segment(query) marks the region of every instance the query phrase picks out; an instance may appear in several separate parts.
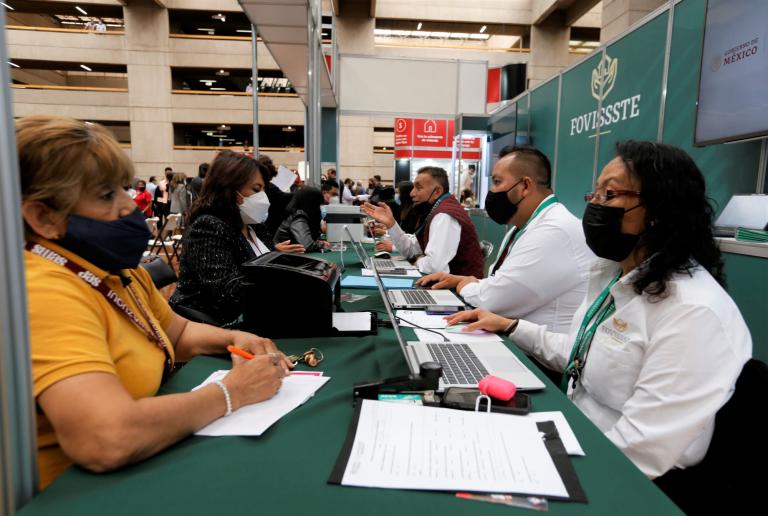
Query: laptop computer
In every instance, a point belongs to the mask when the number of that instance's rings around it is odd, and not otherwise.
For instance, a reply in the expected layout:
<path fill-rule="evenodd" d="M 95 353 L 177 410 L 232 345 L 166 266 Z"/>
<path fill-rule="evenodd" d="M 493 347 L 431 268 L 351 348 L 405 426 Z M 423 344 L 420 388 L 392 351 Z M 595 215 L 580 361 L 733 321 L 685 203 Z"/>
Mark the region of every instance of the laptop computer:
<path fill-rule="evenodd" d="M 768 195 L 762 194 L 747 194 L 743 195 L 733 195 L 721 213 L 717 218 L 714 224 L 714 235 L 721 237 L 734 237 L 736 232 L 737 228 L 741 227 L 749 229 L 763 229 L 768 227 Z"/>
<path fill-rule="evenodd" d="M 428 309 L 433 306 L 449 306 L 464 307 L 465 305 L 454 293 L 448 290 L 404 289 L 386 291 L 388 298 L 395 308 L 412 309 Z M 350 242 L 361 262 L 368 268 L 386 275 L 390 269 L 379 267 L 375 260 L 372 262 L 377 266 L 371 266 L 371 260 L 362 244 L 353 237 L 352 233 L 348 231 Z"/>
<path fill-rule="evenodd" d="M 346 231 L 354 250 L 364 267 L 371 269 L 376 269 L 383 271 L 415 270 L 418 268 L 404 260 L 397 260 L 373 258 L 369 256 L 367 251 L 361 242 L 355 238 L 349 228 L 345 227 Z"/>
<path fill-rule="evenodd" d="M 390 290 L 386 293 L 389 302 L 397 309 L 423 309 L 427 310 L 433 307 L 441 306 L 462 307 L 466 306 L 464 302 L 450 290 L 409 289 L 400 289 L 396 290 Z"/>
<path fill-rule="evenodd" d="M 378 271 L 374 270 L 377 285 L 404 357 L 412 374 L 418 374 L 420 364 L 429 361 L 440 363 L 443 371 L 439 384 L 440 392 L 449 387 L 461 387 L 476 388 L 480 379 L 489 374 L 495 375 L 513 382 L 519 390 L 535 390 L 542 389 L 546 386 L 501 342 L 464 343 L 456 342 L 444 342 L 426 343 L 415 341 L 405 341 Z"/>

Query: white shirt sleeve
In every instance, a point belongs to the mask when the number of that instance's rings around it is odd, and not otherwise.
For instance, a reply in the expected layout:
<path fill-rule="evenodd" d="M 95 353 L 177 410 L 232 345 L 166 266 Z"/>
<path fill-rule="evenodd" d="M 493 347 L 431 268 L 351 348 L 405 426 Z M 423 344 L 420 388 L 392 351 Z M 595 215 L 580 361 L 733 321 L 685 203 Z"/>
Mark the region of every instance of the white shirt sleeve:
<path fill-rule="evenodd" d="M 523 234 L 513 246 L 499 268 L 494 275 L 477 282 L 466 285 L 459 293 L 468 304 L 510 317 L 522 317 L 536 310 L 574 288 L 584 281 L 583 272 L 579 270 L 575 254 L 568 246 L 571 241 L 565 231 L 552 222 L 535 227 Z"/>
<path fill-rule="evenodd" d="M 573 339 L 567 334 L 548 332 L 545 325 L 539 325 L 520 319 L 516 328 L 508 337 L 522 349 L 535 357 L 551 369 L 561 372 L 565 370 L 572 349 Z M 582 305 L 576 316 L 581 320 L 584 306 Z"/>
<path fill-rule="evenodd" d="M 350 188 L 345 186 L 345 187 L 342 194 L 342 202 L 345 204 L 352 205 L 354 200 L 354 196 L 350 190 Z"/>
<path fill-rule="evenodd" d="M 704 306 L 681 306 L 665 315 L 659 322 L 645 351 L 644 359 L 631 396 L 621 408 L 621 416 L 605 435 L 648 476 L 654 478 L 666 472 L 676 464 L 692 442 L 701 436 L 704 429 L 711 426 L 713 416 L 731 396 L 733 387 L 745 360 L 739 354 L 739 335 L 732 335 L 715 312 Z M 710 346 L 702 343 L 718 343 Z"/>
<path fill-rule="evenodd" d="M 461 224 L 449 215 L 444 213 L 438 213 L 431 221 L 429 230 L 430 234 L 429 241 L 424 252 L 424 256 L 417 261 L 416 264 L 420 272 L 426 274 L 437 272 L 449 272 L 449 263 L 456 255 L 460 241 L 461 235 Z"/>
<path fill-rule="evenodd" d="M 415 235 L 404 233 L 397 222 L 393 227 L 389 228 L 388 232 L 396 249 L 404 256 L 408 259 L 416 257 L 422 254 L 422 249 Z"/>

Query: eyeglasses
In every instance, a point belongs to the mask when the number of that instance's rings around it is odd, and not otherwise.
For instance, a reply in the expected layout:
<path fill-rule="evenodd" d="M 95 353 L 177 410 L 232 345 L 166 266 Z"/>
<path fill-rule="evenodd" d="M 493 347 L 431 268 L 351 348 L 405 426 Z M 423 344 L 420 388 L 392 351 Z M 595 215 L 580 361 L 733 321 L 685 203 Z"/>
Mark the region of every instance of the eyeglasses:
<path fill-rule="evenodd" d="M 584 200 L 587 202 L 595 202 L 599 204 L 603 204 L 620 196 L 627 196 L 638 197 L 641 195 L 641 191 L 623 190 L 614 190 L 608 189 L 603 192 L 599 191 L 589 192 L 584 195 Z"/>

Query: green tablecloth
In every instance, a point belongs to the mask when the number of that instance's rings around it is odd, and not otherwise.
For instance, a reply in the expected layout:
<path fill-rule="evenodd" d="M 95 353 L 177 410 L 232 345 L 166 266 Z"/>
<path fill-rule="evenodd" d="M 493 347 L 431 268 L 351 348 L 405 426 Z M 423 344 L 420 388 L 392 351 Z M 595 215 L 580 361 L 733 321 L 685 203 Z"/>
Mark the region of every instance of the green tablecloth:
<path fill-rule="evenodd" d="M 115 515 L 212 515 L 217 514 L 320 515 L 483 514 L 525 513 L 523 509 L 457 499 L 452 494 L 344 487 L 326 484 L 344 439 L 352 413 L 352 384 L 356 381 L 407 374 L 407 367 L 391 329 L 381 329 L 377 336 L 362 337 L 299 339 L 278 339 L 279 346 L 287 353 L 302 352 L 315 345 L 327 356 L 319 369 L 332 379 L 309 401 L 279 421 L 260 437 L 190 437 L 151 459 L 109 474 L 95 475 L 73 466 L 19 512 L 24 516 L 40 514 Z M 648 515 L 679 514 L 677 507 L 651 482 L 541 373 L 547 389 L 531 395 L 534 411 L 557 410 L 564 412 L 587 455 L 571 458 L 590 503 L 586 504 L 550 502 L 551 514 Z M 197 385 L 213 371 L 230 367 L 228 359 L 198 356 L 178 373 L 163 388 L 161 393 L 184 392 Z M 357 290 L 353 293 L 370 295 L 367 299 L 343 305 L 346 311 L 384 310 L 376 290 Z M 351 252 L 344 255 L 348 273 L 356 270 L 360 264 Z M 519 351 L 515 350 L 532 370 L 539 372 Z M 324 255 L 337 260 L 338 252 Z M 410 329 L 405 329 L 407 339 L 413 336 Z"/>

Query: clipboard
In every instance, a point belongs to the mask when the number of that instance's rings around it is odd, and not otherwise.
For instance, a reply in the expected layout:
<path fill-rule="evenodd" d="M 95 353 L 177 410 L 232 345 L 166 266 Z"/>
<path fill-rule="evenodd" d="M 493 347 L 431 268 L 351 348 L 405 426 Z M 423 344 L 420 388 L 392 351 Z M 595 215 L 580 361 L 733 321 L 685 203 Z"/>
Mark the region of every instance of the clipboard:
<path fill-rule="evenodd" d="M 548 421 L 536 423 L 539 431 L 543 433 L 546 448 L 550 455 L 568 493 L 568 497 L 546 496 L 548 500 L 579 503 L 587 503 L 587 497 L 579 481 L 574 468 L 556 429 L 554 422 Z M 327 482 L 333 485 L 341 485 L 351 454 L 361 413 L 362 404 L 359 400 L 355 405 L 354 413 L 350 422 L 345 440 Z M 528 493 L 515 493 L 511 492 L 506 494 L 524 496 L 541 496 Z M 453 496 L 452 492 L 439 491 Z"/>

